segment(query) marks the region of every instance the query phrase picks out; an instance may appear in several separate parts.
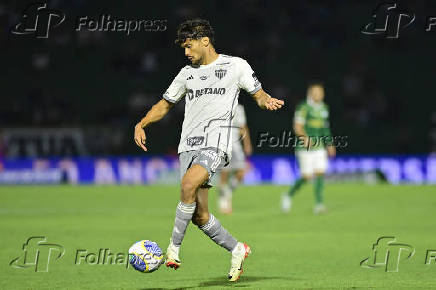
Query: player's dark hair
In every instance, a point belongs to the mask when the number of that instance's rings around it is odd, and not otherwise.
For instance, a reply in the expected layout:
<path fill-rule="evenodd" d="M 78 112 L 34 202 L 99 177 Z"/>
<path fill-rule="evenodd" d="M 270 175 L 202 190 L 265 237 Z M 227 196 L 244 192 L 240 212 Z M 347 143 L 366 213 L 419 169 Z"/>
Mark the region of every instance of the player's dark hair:
<path fill-rule="evenodd" d="M 312 87 L 317 86 L 324 87 L 324 83 L 321 81 L 317 80 L 313 80 L 309 82 L 308 81 L 307 87 L 308 89 Z"/>
<path fill-rule="evenodd" d="M 186 41 L 188 39 L 199 39 L 203 37 L 208 37 L 212 45 L 215 45 L 214 31 L 209 22 L 209 21 L 202 19 L 191 19 L 181 23 L 177 31 L 177 35 L 175 43 L 179 45 Z"/>

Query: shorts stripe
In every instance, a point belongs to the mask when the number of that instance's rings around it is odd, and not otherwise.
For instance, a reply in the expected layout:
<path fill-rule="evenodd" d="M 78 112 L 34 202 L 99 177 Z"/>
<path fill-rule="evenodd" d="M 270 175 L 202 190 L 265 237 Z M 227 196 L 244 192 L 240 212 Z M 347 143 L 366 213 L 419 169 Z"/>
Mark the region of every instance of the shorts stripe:
<path fill-rule="evenodd" d="M 211 168 L 214 172 L 218 166 L 221 162 L 221 158 L 218 154 L 217 158 L 216 156 L 215 159 L 211 167 Z"/>

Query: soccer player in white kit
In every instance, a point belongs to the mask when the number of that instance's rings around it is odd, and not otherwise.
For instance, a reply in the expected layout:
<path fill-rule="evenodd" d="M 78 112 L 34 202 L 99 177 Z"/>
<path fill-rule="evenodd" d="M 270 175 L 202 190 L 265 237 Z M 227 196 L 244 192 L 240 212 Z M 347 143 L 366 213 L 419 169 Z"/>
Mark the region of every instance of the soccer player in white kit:
<path fill-rule="evenodd" d="M 176 216 L 171 238 L 166 255 L 166 266 L 176 269 L 182 264 L 178 254 L 188 225 L 191 220 L 196 225 L 217 244 L 229 251 L 232 255 L 230 269 L 228 275 L 229 281 L 236 281 L 242 273 L 242 263 L 251 251 L 249 246 L 236 240 L 208 210 L 208 191 L 211 186 L 210 179 L 219 170 L 228 163 L 231 157 L 232 146 L 231 117 L 238 103 L 238 96 L 241 88 L 251 94 L 261 108 L 274 111 L 279 109 L 284 105 L 284 101 L 273 98 L 261 89 L 261 85 L 249 64 L 241 58 L 218 54 L 214 47 L 214 32 L 208 21 L 200 19 L 183 22 L 178 29 L 176 43 L 182 47 L 191 64 L 182 68 L 160 100 L 150 109 L 146 115 L 135 127 L 134 137 L 136 144 L 146 151 L 146 137 L 144 129 L 163 118 L 172 106 L 185 97 L 185 114 L 178 151 L 180 161 L 181 179 L 181 200 L 176 209 Z"/>
<path fill-rule="evenodd" d="M 226 214 L 232 214 L 232 201 L 233 193 L 236 188 L 243 180 L 246 170 L 247 165 L 246 162 L 246 157 L 252 154 L 252 146 L 249 131 L 246 120 L 246 116 L 244 108 L 241 104 L 238 104 L 234 115 L 232 119 L 232 158 L 229 165 L 223 168 L 221 172 L 220 181 L 218 187 L 218 191 L 219 195 L 218 200 L 218 207 L 221 213 Z"/>

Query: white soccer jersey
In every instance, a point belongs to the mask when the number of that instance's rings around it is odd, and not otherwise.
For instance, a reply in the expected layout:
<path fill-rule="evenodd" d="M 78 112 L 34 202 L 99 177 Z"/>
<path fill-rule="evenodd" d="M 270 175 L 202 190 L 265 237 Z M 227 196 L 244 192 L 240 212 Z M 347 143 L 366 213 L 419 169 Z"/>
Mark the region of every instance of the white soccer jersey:
<path fill-rule="evenodd" d="M 232 150 L 231 117 L 235 112 L 238 102 L 239 92 L 241 88 L 251 94 L 253 94 L 261 89 L 261 85 L 251 67 L 244 59 L 220 54 L 215 61 L 207 65 L 201 65 L 197 67 L 189 66 L 183 67 L 162 97 L 168 101 L 174 103 L 185 97 L 185 113 L 180 141 L 178 149 L 179 153 L 192 150 L 196 150 L 207 147 L 215 147 L 227 153 L 230 159 Z"/>

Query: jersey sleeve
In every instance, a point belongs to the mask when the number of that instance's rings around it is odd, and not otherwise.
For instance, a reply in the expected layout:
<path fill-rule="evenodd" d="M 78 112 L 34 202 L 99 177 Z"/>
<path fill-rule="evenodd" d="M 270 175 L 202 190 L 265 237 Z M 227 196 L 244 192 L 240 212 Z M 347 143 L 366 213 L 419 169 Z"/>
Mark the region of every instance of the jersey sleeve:
<path fill-rule="evenodd" d="M 307 111 L 307 107 L 303 104 L 299 104 L 301 105 L 297 106 L 294 116 L 294 123 L 298 123 L 303 125 L 306 123 Z"/>
<path fill-rule="evenodd" d="M 251 94 L 255 93 L 261 89 L 261 84 L 256 75 L 247 61 L 241 59 L 240 66 L 240 74 L 238 82 L 239 87 L 243 89 L 247 92 Z"/>
<path fill-rule="evenodd" d="M 170 85 L 168 89 L 166 91 L 163 96 L 164 99 L 172 103 L 176 103 L 181 99 L 183 98 L 186 93 L 186 80 L 183 73 L 183 70 L 181 70 Z"/>

